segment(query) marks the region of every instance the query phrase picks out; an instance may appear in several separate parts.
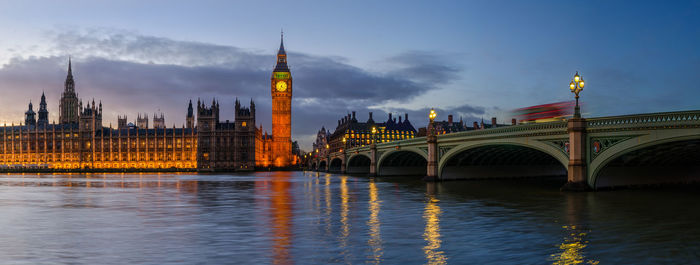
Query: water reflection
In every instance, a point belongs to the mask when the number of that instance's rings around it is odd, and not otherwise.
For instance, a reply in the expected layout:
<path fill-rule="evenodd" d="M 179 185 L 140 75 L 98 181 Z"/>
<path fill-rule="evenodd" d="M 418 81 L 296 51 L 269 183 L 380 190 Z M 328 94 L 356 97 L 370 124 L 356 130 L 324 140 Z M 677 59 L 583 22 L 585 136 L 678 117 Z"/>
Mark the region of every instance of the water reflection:
<path fill-rule="evenodd" d="M 325 220 L 326 226 L 325 231 L 326 236 L 332 235 L 332 204 L 331 183 L 331 179 L 330 174 L 326 174 L 324 178 L 325 179 L 324 186 L 325 213 Z M 318 177 L 318 171 L 315 176 Z"/>
<path fill-rule="evenodd" d="M 440 231 L 440 218 L 442 211 L 438 204 L 439 200 L 435 196 L 435 183 L 427 183 L 427 195 L 423 218 L 426 224 L 423 237 L 427 244 L 423 249 L 428 264 L 446 264 L 447 260 L 444 251 L 440 250 L 442 242 Z"/>
<path fill-rule="evenodd" d="M 369 262 L 372 263 L 377 264 L 381 263 L 383 254 L 381 233 L 380 228 L 381 224 L 379 219 L 380 203 L 378 196 L 378 191 L 374 179 L 369 180 L 369 208 L 370 214 L 368 222 L 367 220 L 367 225 L 369 228 L 369 236 L 368 245 L 370 246 L 372 253 L 372 261 Z"/>
<path fill-rule="evenodd" d="M 340 191 L 341 205 L 340 215 L 341 229 L 339 237 L 340 247 L 342 250 L 342 254 L 347 264 L 348 261 L 348 248 L 347 250 L 348 242 L 348 238 L 350 234 L 349 211 L 349 198 L 347 180 L 347 176 L 340 176 Z"/>
<path fill-rule="evenodd" d="M 294 202 L 294 198 L 290 193 L 291 186 L 290 181 L 291 174 L 287 172 L 279 172 L 271 175 L 270 181 L 262 181 L 256 182 L 256 193 L 260 193 L 259 199 L 269 199 L 269 207 L 264 207 L 269 210 L 270 221 L 272 237 L 272 256 L 274 264 L 292 264 L 292 258 L 290 254 L 290 250 L 292 238 L 292 223 L 293 213 L 291 207 Z"/>
<path fill-rule="evenodd" d="M 0 264 L 297 264 L 353 264 L 372 263 L 413 264 L 418 263 L 441 264 L 597 264 L 695 264 L 700 248 L 700 230 L 696 224 L 700 217 L 699 197 L 696 190 L 642 191 L 626 191 L 583 193 L 560 193 L 557 189 L 562 184 L 536 181 L 481 181 L 438 183 L 347 177 L 322 173 L 257 172 L 230 174 L 120 174 L 0 175 L 0 217 L 0 256 Z"/>
<path fill-rule="evenodd" d="M 587 234 L 591 231 L 582 224 L 582 212 L 585 211 L 585 194 L 566 194 L 566 224 L 562 226 L 565 236 L 563 242 L 557 246 L 560 252 L 552 255 L 553 264 L 597 264 L 600 262 L 585 257 L 585 249 L 589 243 L 586 238 Z"/>
<path fill-rule="evenodd" d="M 23 175 L 10 175 L 2 176 L 3 181 L 1 186 L 38 187 L 77 187 L 90 189 L 94 188 L 98 189 L 117 188 L 126 189 L 161 188 L 181 190 L 187 192 L 196 193 L 198 184 L 196 179 L 181 179 L 179 174 L 170 174 L 153 176 L 149 175 L 145 179 L 142 173 L 137 175 L 131 174 L 64 174 L 42 175 L 41 174 L 31 175 L 21 174 Z"/>

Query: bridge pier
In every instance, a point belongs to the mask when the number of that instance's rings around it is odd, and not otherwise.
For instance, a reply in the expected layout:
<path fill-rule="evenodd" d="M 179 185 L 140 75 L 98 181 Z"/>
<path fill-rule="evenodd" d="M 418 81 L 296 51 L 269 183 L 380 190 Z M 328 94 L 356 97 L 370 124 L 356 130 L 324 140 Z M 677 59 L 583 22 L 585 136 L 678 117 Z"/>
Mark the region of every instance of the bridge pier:
<path fill-rule="evenodd" d="M 340 172 L 342 174 L 346 174 L 347 155 L 347 154 L 344 148 L 342 151 L 342 156 Z"/>
<path fill-rule="evenodd" d="M 428 153 L 426 177 L 423 180 L 431 182 L 439 181 L 438 170 L 438 164 L 437 141 L 437 135 L 431 134 L 427 136 Z"/>
<path fill-rule="evenodd" d="M 563 191 L 584 191 L 590 189 L 587 182 L 586 173 L 587 168 L 586 159 L 586 120 L 583 118 L 572 118 L 567 121 L 567 131 L 569 135 L 569 158 L 567 183 L 560 189 Z"/>
<path fill-rule="evenodd" d="M 375 143 L 373 141 L 370 146 L 370 168 L 368 176 L 371 177 L 375 177 L 377 174 L 377 148 Z"/>

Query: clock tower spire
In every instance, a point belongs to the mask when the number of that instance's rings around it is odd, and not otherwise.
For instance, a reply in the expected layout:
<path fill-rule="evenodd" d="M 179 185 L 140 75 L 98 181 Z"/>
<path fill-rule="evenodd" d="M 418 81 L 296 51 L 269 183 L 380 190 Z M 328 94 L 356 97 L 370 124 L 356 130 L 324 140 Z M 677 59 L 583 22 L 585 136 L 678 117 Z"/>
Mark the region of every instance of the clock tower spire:
<path fill-rule="evenodd" d="M 290 166 L 292 159 L 291 124 L 291 109 L 292 87 L 292 78 L 291 73 L 287 64 L 287 57 L 283 41 L 283 32 L 281 32 L 281 38 L 280 47 L 277 54 L 277 61 L 271 77 L 272 116 L 272 131 L 273 137 L 271 161 L 275 167 L 286 167 Z"/>

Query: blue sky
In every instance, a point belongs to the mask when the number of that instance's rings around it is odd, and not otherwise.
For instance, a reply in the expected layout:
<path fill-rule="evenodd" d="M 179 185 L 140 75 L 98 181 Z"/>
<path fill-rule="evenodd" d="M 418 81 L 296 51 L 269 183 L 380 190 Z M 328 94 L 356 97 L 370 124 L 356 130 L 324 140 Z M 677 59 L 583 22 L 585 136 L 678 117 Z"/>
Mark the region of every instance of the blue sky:
<path fill-rule="evenodd" d="M 223 106 L 223 119 L 232 119 L 233 99 L 254 99 L 258 108 L 258 123 L 269 129 L 269 76 L 279 44 L 279 30 L 284 27 L 285 42 L 294 79 L 293 136 L 307 149 L 321 125 L 334 129 L 338 118 L 354 109 L 363 120 L 370 110 L 384 120 L 387 112 L 407 114 L 416 127 L 424 126 L 426 108 L 437 107 L 442 120 L 449 112 L 470 121 L 493 116 L 509 120 L 508 109 L 572 99 L 567 84 L 574 72 L 579 71 L 588 83 L 582 94 L 584 116 L 619 115 L 633 113 L 700 109 L 700 92 L 695 87 L 700 61 L 700 1 L 295 1 L 1 1 L 0 7 L 0 74 L 0 122 L 19 122 L 29 100 L 38 101 L 42 90 L 46 92 L 52 119 L 57 119 L 58 101 L 64 80 L 67 55 L 73 55 L 77 91 L 82 98 L 102 100 L 106 110 L 105 123 L 115 123 L 117 114 L 127 114 L 131 119 L 139 112 L 165 112 L 167 123 L 183 124 L 187 99 L 200 97 L 206 103 L 216 96 Z"/>

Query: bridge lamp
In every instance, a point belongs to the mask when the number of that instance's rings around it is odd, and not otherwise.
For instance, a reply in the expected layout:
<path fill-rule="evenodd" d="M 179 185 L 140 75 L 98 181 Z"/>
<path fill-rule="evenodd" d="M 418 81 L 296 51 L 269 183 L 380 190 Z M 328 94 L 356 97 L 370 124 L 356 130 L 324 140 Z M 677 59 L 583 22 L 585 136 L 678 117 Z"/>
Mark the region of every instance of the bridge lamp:
<path fill-rule="evenodd" d="M 376 135 L 377 131 L 376 126 L 373 126 L 371 130 L 372 138 L 373 142 L 376 143 Z"/>
<path fill-rule="evenodd" d="M 428 127 L 428 134 L 430 135 L 434 135 L 434 127 L 433 122 L 434 124 L 434 119 L 436 118 L 437 114 L 433 107 L 431 109 L 428 116 L 430 121 Z"/>
<path fill-rule="evenodd" d="M 430 122 L 432 123 L 436 117 L 437 115 L 437 114 L 434 109 L 435 108 L 431 108 L 429 115 Z"/>
<path fill-rule="evenodd" d="M 581 117 L 580 113 L 579 100 L 579 94 L 583 89 L 585 84 L 583 78 L 576 71 L 576 73 L 569 85 L 571 92 L 575 94 L 576 104 L 575 109 L 574 118 L 579 118 Z"/>

